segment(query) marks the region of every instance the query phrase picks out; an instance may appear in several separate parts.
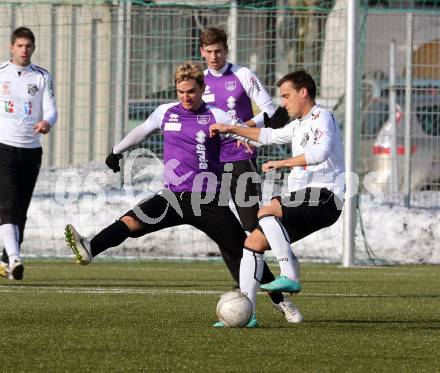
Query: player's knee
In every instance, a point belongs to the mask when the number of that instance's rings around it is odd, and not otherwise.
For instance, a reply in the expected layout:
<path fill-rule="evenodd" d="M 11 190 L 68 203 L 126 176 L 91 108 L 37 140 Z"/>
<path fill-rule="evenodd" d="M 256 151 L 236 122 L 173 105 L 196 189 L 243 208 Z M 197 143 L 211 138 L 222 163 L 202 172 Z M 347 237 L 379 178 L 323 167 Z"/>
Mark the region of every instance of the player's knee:
<path fill-rule="evenodd" d="M 273 207 L 271 206 L 265 206 L 261 208 L 260 208 L 258 212 L 258 219 L 259 219 L 264 216 L 269 215 L 275 215 L 274 212 L 275 212 Z"/>
<path fill-rule="evenodd" d="M 278 200 L 274 199 L 273 199 L 270 205 L 261 207 L 259 210 L 257 215 L 259 220 L 262 216 L 271 215 L 281 218 L 282 216 L 282 211 L 281 206 Z"/>
<path fill-rule="evenodd" d="M 244 245 L 246 247 L 254 251 L 260 252 L 264 252 L 268 247 L 268 243 L 264 235 L 257 229 L 255 229 L 246 239 Z"/>
<path fill-rule="evenodd" d="M 120 218 L 120 220 L 124 223 L 126 224 L 130 231 L 131 232 L 135 232 L 142 229 L 143 227 L 141 223 L 136 219 L 128 215 L 126 215 Z"/>

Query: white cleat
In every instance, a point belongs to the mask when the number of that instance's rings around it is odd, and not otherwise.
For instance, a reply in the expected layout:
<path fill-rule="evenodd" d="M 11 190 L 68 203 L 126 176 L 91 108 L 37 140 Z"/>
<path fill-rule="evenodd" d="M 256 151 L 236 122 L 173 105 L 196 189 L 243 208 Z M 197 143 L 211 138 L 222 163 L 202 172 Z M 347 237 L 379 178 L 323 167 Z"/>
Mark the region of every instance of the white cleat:
<path fill-rule="evenodd" d="M 273 303 L 276 308 L 281 312 L 283 313 L 287 322 L 292 323 L 299 323 L 304 322 L 304 319 L 298 308 L 291 301 L 291 300 L 285 297 L 283 301 L 278 304 Z"/>
<path fill-rule="evenodd" d="M 73 252 L 76 259 L 76 263 L 80 264 L 85 265 L 89 264 L 93 259 L 91 254 L 90 241 L 86 238 L 80 235 L 72 225 L 68 224 L 65 229 L 66 242 L 69 247 Z"/>

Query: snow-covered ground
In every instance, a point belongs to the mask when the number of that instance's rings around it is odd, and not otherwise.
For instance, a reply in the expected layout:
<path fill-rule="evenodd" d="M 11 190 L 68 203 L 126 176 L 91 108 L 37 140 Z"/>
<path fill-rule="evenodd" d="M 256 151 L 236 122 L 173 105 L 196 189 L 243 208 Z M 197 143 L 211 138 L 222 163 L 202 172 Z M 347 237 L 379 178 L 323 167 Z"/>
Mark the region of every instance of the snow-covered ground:
<path fill-rule="evenodd" d="M 145 196 L 161 189 L 161 168 L 157 163 L 142 159 L 132 170 L 133 185 L 127 189 L 118 188 L 120 175 L 107 170 L 103 164 L 90 164 L 86 166 L 57 169 L 43 169 L 41 173 L 29 211 L 28 220 L 22 252 L 26 256 L 69 256 L 70 252 L 64 242 L 64 228 L 67 223 L 73 223 L 83 235 L 91 236 L 117 219 Z M 398 204 L 386 204 L 376 200 L 371 202 L 366 197 L 361 198 L 360 209 L 366 238 L 376 257 L 387 262 L 410 263 L 440 263 L 440 208 L 438 203 L 432 204 L 438 207 L 408 209 Z M 119 246 L 106 251 L 102 256 L 117 256 L 141 258 L 162 257 L 202 258 L 220 256 L 216 245 L 203 233 L 189 226 L 180 226 L 135 239 L 129 239 Z M 293 245 L 294 252 L 304 260 L 315 260 L 340 262 L 342 255 L 342 215 L 338 222 L 331 227 L 320 231 Z M 358 223 L 355 255 L 357 259 L 364 260 L 368 258 L 360 228 Z M 439 192 L 425 192 L 413 197 L 422 199 L 421 206 L 429 206 L 429 200 L 440 201 Z"/>

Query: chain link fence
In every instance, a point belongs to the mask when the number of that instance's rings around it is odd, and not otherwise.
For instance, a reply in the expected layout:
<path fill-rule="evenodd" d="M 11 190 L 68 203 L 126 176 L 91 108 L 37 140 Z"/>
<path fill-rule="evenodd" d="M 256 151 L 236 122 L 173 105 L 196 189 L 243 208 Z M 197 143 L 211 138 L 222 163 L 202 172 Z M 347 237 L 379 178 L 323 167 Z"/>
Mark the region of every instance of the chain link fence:
<path fill-rule="evenodd" d="M 59 112 L 59 120 L 52 133 L 44 138 L 44 161 L 43 174 L 46 179 L 37 185 L 36 196 L 53 195 L 59 172 L 74 167 L 93 170 L 101 164 L 114 143 L 147 117 L 160 104 L 176 100 L 171 73 L 177 64 L 187 60 L 202 61 L 199 51 L 198 38 L 203 27 L 218 26 L 230 31 L 234 13 L 230 8 L 236 6 L 237 21 L 236 44 L 230 42 L 230 53 L 236 56 L 237 62 L 255 71 L 277 103 L 276 81 L 288 72 L 304 67 L 315 77 L 318 84 L 318 102 L 334 111 L 342 127 L 344 116 L 346 12 L 347 0 L 307 1 L 164 1 L 102 2 L 1 2 L 0 10 L 0 58 L 8 59 L 9 35 L 14 28 L 23 25 L 30 27 L 36 34 L 38 45 L 32 61 L 48 69 L 54 75 Z M 386 200 L 393 203 L 404 199 L 405 154 L 410 153 L 411 172 L 410 177 L 411 205 L 432 208 L 440 206 L 440 132 L 439 125 L 440 89 L 440 4 L 436 1 L 396 1 L 362 1 L 360 6 L 358 111 L 356 152 L 358 173 L 363 181 L 364 175 L 375 171 L 374 185 L 384 194 Z M 265 147 L 259 157 L 259 161 L 289 157 L 289 146 Z M 161 135 L 154 135 L 142 144 L 160 157 L 162 153 Z M 413 32 L 408 66 L 407 13 L 412 14 Z M 409 146 L 405 139 L 405 125 L 408 117 L 411 128 Z M 334 232 L 327 238 L 337 246 L 341 246 Z M 389 51 L 394 48 L 394 74 L 390 75 L 392 57 Z M 395 109 L 394 134 L 390 107 Z M 405 112 L 409 96 L 411 100 L 410 115 Z M 412 75 L 408 96 L 407 71 Z M 117 185 L 118 181 L 110 177 L 111 183 Z"/>

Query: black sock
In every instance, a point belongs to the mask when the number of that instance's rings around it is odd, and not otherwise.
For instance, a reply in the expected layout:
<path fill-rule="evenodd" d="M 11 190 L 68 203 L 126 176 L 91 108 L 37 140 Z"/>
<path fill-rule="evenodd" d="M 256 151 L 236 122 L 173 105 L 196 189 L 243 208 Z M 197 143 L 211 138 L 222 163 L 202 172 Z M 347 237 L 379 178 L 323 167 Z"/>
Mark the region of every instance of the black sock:
<path fill-rule="evenodd" d="M 104 229 L 99 233 L 90 241 L 91 249 L 91 253 L 93 257 L 94 257 L 109 248 L 114 247 L 120 244 L 127 239 L 130 235 L 130 231 L 127 225 L 119 219 L 117 221 Z"/>
<path fill-rule="evenodd" d="M 284 301 L 284 297 L 282 293 L 280 292 L 268 292 L 268 294 L 270 297 L 273 303 L 278 304 L 283 301 Z"/>
<path fill-rule="evenodd" d="M 262 278 L 260 282 L 261 284 L 265 284 L 273 281 L 275 278 L 273 274 L 269 268 L 266 262 L 264 262 L 264 266 Z M 284 297 L 282 293 L 274 292 L 268 292 L 269 297 L 270 296 L 273 303 L 278 304 L 283 301 L 284 301 Z"/>

